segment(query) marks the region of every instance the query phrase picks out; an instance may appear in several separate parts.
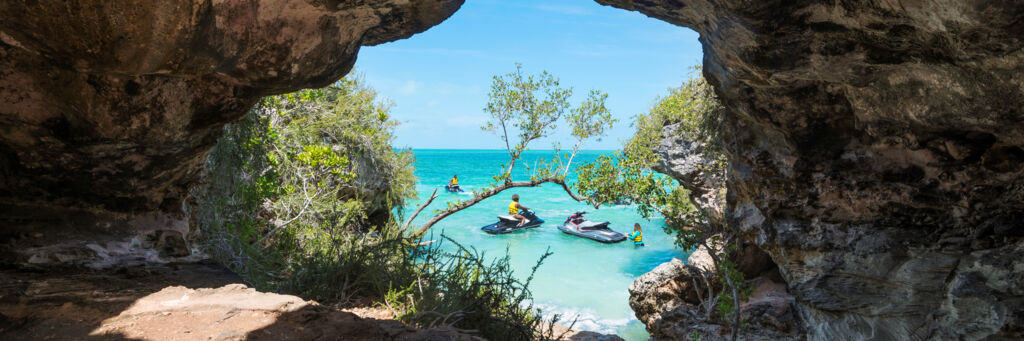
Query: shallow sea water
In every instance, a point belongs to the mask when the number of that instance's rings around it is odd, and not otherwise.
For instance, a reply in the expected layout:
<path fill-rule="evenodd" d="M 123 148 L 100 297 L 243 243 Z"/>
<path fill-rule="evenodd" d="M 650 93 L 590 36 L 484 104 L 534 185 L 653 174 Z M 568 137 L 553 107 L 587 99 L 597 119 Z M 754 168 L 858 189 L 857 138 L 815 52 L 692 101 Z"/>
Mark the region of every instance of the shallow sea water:
<path fill-rule="evenodd" d="M 559 313 L 569 320 L 579 317 L 574 329 L 618 334 L 627 340 L 648 340 L 648 335 L 643 326 L 635 317 L 628 304 L 628 288 L 636 277 L 675 257 L 685 259 L 685 252 L 674 247 L 672 238 L 662 230 L 663 219 L 644 220 L 632 206 L 603 207 L 598 210 L 573 200 L 558 185 L 549 184 L 534 188 L 513 188 L 447 218 L 431 228 L 434 237 L 442 233 L 467 247 L 474 247 L 493 257 L 502 256 L 507 248 L 517 276 L 524 279 L 544 251 L 550 249 L 553 253 L 538 270 L 531 285 L 535 305 L 547 315 Z M 470 191 L 486 186 L 507 159 L 505 150 L 414 150 L 419 199 L 405 206 L 409 215 L 438 187 L 439 196 L 416 220 L 412 226 L 418 226 L 430 218 L 434 210 L 445 207 L 445 202 L 472 198 Z M 646 247 L 636 249 L 630 240 L 614 244 L 606 244 L 561 233 L 557 228 L 571 213 L 582 210 L 588 212 L 587 218 L 594 221 L 611 221 L 610 227 L 624 233 L 631 231 L 633 223 L 638 222 L 643 226 Z M 541 227 L 500 235 L 490 235 L 480 230 L 482 226 L 496 222 L 496 215 L 505 213 L 512 194 L 520 194 L 521 204 L 534 210 L 545 222 Z M 540 158 L 552 158 L 552 151 L 529 151 L 524 154 L 524 161 L 517 166 L 515 180 L 528 180 L 528 170 L 522 164 L 532 165 Z M 447 193 L 443 187 L 453 174 L 458 174 L 464 193 Z M 609 151 L 583 151 L 573 160 L 573 165 L 592 160 Z M 569 182 L 574 182 L 574 176 L 570 173 Z"/>

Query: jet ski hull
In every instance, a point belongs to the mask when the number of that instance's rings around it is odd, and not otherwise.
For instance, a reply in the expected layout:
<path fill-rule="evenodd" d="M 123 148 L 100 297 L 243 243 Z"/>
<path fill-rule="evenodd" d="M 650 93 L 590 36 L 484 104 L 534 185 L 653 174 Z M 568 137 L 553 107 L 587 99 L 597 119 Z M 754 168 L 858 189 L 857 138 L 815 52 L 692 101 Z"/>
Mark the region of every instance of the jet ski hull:
<path fill-rule="evenodd" d="M 537 217 L 531 212 L 525 210 L 522 214 L 528 219 L 530 219 L 530 222 L 522 226 L 518 226 L 518 220 L 499 217 L 499 221 L 481 228 L 484 232 L 491 234 L 504 234 L 526 229 L 540 227 L 544 222 L 544 220 Z"/>
<path fill-rule="evenodd" d="M 601 227 L 593 229 L 577 229 L 576 226 L 570 223 L 564 223 L 558 226 L 558 229 L 564 233 L 575 236 L 589 239 L 604 243 L 616 243 L 621 242 L 627 239 L 626 235 L 620 232 L 610 229 L 604 223 Z"/>
<path fill-rule="evenodd" d="M 518 226 L 515 223 L 509 224 L 502 222 L 492 224 L 482 227 L 482 230 L 490 234 L 504 234 L 526 229 L 538 227 L 545 222 L 540 219 L 535 220 L 531 220 L 531 222 L 522 226 Z"/>

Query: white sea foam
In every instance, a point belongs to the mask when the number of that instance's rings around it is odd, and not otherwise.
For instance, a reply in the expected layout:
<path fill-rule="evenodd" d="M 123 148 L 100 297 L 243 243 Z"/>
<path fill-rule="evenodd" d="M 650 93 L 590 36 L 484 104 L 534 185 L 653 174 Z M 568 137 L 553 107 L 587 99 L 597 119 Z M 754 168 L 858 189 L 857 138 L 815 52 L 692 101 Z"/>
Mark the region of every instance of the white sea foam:
<path fill-rule="evenodd" d="M 549 319 L 556 314 L 561 315 L 560 324 L 567 326 L 576 320 L 571 329 L 578 330 L 590 331 L 607 334 L 613 334 L 617 333 L 619 329 L 627 325 L 633 319 L 627 318 L 602 318 L 593 309 L 565 307 L 553 304 L 535 303 L 535 308 L 540 308 L 545 319 Z"/>

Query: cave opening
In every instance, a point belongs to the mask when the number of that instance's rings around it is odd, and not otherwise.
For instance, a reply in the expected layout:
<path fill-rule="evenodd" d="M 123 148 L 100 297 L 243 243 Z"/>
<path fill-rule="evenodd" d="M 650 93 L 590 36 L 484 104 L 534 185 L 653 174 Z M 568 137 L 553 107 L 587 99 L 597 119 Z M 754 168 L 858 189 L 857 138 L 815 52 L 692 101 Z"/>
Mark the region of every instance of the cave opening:
<path fill-rule="evenodd" d="M 177 276 L 138 265 L 186 253 L 195 211 L 187 193 L 209 164 L 210 148 L 264 96 L 326 85 L 352 69 L 392 102 L 396 120 L 404 122 L 394 141 L 398 147 L 433 148 L 416 162 L 434 161 L 435 170 L 422 175 L 421 193 L 445 181 L 457 166 L 490 163 L 481 155 L 450 157 L 455 147 L 496 148 L 494 138 L 476 129 L 489 76 L 509 72 L 518 61 L 532 74 L 546 69 L 581 94 L 591 87 L 608 91 L 611 110 L 624 118 L 608 138 L 585 148 L 614 149 L 629 129 L 627 119 L 648 109 L 653 96 L 684 79 L 691 65 L 700 64 L 731 114 L 725 122 L 730 167 L 727 224 L 774 258 L 793 295 L 753 310 L 758 326 L 815 339 L 1022 338 L 1020 269 L 1023 249 L 1019 225 L 1024 194 L 1021 35 L 1024 6 L 1012 1 L 891 1 L 877 4 L 809 2 L 661 1 L 597 0 L 628 11 L 577 2 L 506 2 L 474 0 L 447 22 L 464 0 L 239 1 L 155 3 L 85 0 L 76 2 L 12 1 L 0 3 L 0 211 L 3 270 L 17 273 L 4 277 L 1 328 L 63 324 L 65 315 L 40 315 L 18 302 L 50 304 L 51 312 L 89 304 L 96 285 L 113 283 L 106 298 L 124 303 L 140 297 L 119 291 L 147 280 Z M 493 241 L 519 243 L 528 254 L 557 241 L 561 269 L 584 269 L 600 260 L 613 275 L 592 277 L 567 271 L 556 275 L 571 288 L 590 288 L 594 282 L 627 280 L 671 257 L 671 245 L 659 245 L 658 223 L 619 212 L 615 226 L 641 221 L 649 240 L 645 251 L 563 247 L 576 241 L 553 231 L 473 241 L 494 250 Z M 550 221 L 572 213 L 572 207 L 550 202 L 556 193 L 521 192 Z M 624 309 L 592 306 L 582 325 L 618 324 Z M 666 279 L 661 288 L 693 302 L 700 284 Z M 548 296 L 548 311 L 579 306 L 556 301 L 571 296 L 550 286 L 537 288 Z M 258 230 L 240 243 L 255 246 L 283 225 L 243 225 Z M 444 228 L 453 233 L 478 233 L 482 221 L 459 219 Z M 83 273 L 68 273 L 71 296 L 51 291 L 68 263 Z M 624 293 L 615 288 L 605 296 L 580 298 L 601 304 L 622 301 Z M 698 148 L 682 139 L 665 144 L 681 156 Z M 506 207 L 483 205 L 480 214 L 491 218 Z M 777 286 L 766 285 L 756 294 L 779 298 Z M 706 51 L 698 52 L 696 33 L 660 22 L 696 29 Z M 644 25 L 662 25 L 667 35 L 644 31 Z M 495 13 L 519 17 L 515 22 L 496 21 Z M 669 262 L 662 270 L 685 271 L 682 264 Z M 90 269 L 109 260 L 121 268 Z M 81 338 L 93 329 L 76 327 L 72 334 Z M 680 328 L 658 328 L 651 333 L 670 333 Z M 46 338 L 50 335 L 18 335 L 11 338 Z M 365 44 L 366 48 L 358 64 L 354 54 Z M 370 214 L 366 219 L 380 221 L 387 214 Z M 295 152 L 308 157 L 325 149 Z M 535 148 L 563 141 L 541 140 Z M 674 320 L 667 327 L 695 325 Z M 660 319 L 661 310 L 640 319 Z"/>

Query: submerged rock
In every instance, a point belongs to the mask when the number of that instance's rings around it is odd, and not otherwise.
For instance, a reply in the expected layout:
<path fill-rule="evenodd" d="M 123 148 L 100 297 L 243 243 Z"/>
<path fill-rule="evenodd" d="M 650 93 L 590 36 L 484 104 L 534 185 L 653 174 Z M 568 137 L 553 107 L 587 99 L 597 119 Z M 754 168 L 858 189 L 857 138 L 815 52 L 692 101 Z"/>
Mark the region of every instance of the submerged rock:
<path fill-rule="evenodd" d="M 697 31 L 705 53 L 703 71 L 728 109 L 724 134 L 729 163 L 727 226 L 768 253 L 779 267 L 812 340 L 1024 338 L 1024 281 L 1021 276 L 1024 236 L 1024 92 L 1024 3 L 983 1 L 796 2 L 788 1 L 741 2 L 714 0 L 652 1 L 596 0 L 601 3 L 643 13 Z"/>

